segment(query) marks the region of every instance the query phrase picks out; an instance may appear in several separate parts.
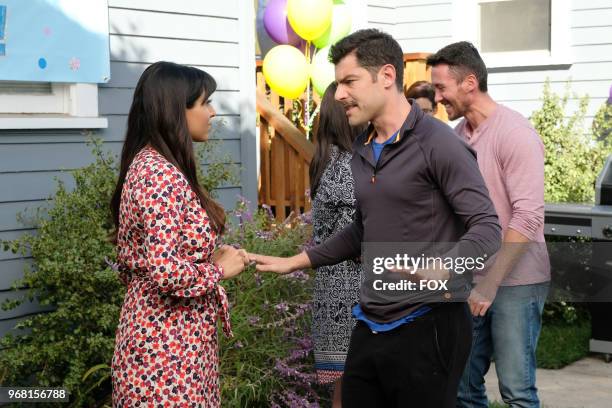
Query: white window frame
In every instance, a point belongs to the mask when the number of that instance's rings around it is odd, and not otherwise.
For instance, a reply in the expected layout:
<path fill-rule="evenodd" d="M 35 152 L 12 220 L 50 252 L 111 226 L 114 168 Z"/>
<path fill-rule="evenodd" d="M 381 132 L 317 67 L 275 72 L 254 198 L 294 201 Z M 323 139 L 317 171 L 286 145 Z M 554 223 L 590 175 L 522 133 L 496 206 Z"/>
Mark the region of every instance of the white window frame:
<path fill-rule="evenodd" d="M 551 0 L 551 50 L 531 50 L 507 52 L 496 52 L 480 53 L 488 68 L 525 67 L 540 66 L 570 65 L 572 63 L 570 49 L 570 0 Z M 467 40 L 472 42 L 480 50 L 479 38 L 480 20 L 480 4 L 495 1 L 513 1 L 511 0 L 453 0 L 453 41 Z"/>
<path fill-rule="evenodd" d="M 52 83 L 52 94 L 0 94 L 0 129 L 99 129 L 108 127 L 107 119 L 98 115 L 98 85 L 87 83 Z"/>

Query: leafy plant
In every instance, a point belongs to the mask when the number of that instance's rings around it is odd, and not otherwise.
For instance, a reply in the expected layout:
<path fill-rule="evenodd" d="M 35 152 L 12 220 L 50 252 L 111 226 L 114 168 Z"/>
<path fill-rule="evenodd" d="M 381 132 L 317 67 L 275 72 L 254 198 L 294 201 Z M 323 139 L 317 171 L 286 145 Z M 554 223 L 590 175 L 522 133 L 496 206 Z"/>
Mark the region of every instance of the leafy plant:
<path fill-rule="evenodd" d="M 4 242 L 4 248 L 24 254 L 29 252 L 34 260 L 33 266 L 25 270 L 23 278 L 14 284 L 15 288 L 26 287 L 28 301 L 36 298 L 41 305 L 53 307 L 50 311 L 30 316 L 17 326 L 26 330 L 17 334 L 9 334 L 0 341 L 0 364 L 3 384 L 26 385 L 31 382 L 41 386 L 62 386 L 71 391 L 75 400 L 86 402 L 79 387 L 84 372 L 96 363 L 107 361 L 113 350 L 117 318 L 123 298 L 123 289 L 114 273 L 105 262 L 112 256 L 113 246 L 106 238 L 110 229 L 109 199 L 115 184 L 115 161 L 102 151 L 100 141 L 93 144 L 95 163 L 73 173 L 76 186 L 71 192 L 60 181 L 49 209 L 38 213 L 34 219 L 39 230 L 36 235 L 27 234 L 12 242 Z M 26 299 L 22 299 L 2 305 L 5 310 L 13 308 Z"/>
<path fill-rule="evenodd" d="M 584 131 L 584 120 L 589 100 L 587 96 L 580 98 L 578 111 L 566 118 L 565 114 L 569 97 L 569 84 L 564 96 L 560 97 L 551 91 L 548 80 L 543 87 L 543 106 L 532 114 L 531 121 L 542 138 L 545 148 L 545 175 L 546 179 L 545 190 L 545 202 L 569 202 L 586 203 L 594 201 L 594 183 L 603 165 L 605 159 L 612 151 L 612 140 L 609 134 L 602 137 L 606 127 L 610 129 L 610 114 L 606 123 L 605 114 L 610 108 L 602 109 L 593 122 L 593 131 L 588 133 Z"/>

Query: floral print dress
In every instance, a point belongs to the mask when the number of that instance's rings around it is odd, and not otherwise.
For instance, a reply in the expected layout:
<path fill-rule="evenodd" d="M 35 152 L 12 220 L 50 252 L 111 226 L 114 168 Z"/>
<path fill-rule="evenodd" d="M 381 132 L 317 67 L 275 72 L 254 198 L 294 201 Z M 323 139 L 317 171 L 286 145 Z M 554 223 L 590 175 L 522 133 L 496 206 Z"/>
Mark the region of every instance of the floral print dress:
<path fill-rule="evenodd" d="M 215 246 L 217 236 L 205 211 L 182 173 L 153 148 L 145 147 L 135 157 L 128 170 L 121 197 L 118 237 L 118 264 L 121 279 L 128 286 L 116 335 L 115 349 L 112 363 L 113 407 L 220 407 L 216 320 L 220 315 L 226 335 L 231 335 L 226 294 L 219 281 L 223 275 L 221 268 L 211 263 L 210 258 Z"/>

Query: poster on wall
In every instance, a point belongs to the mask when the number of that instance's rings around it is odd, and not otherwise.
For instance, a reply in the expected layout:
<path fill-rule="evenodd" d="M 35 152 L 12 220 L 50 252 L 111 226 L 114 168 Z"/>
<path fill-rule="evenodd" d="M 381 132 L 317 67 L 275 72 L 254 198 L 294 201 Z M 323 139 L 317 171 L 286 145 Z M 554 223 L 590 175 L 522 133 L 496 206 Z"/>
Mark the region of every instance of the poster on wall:
<path fill-rule="evenodd" d="M 0 0 L 0 81 L 32 81 L 82 83 L 105 83 L 110 79 L 110 64 L 108 18 L 108 0 Z"/>

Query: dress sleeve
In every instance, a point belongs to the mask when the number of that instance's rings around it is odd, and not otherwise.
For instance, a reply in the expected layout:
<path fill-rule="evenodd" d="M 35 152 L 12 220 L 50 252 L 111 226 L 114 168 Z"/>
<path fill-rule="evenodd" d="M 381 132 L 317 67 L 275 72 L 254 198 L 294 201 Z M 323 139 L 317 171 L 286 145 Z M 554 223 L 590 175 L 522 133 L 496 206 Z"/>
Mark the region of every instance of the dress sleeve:
<path fill-rule="evenodd" d="M 329 200 L 333 207 L 333 219 L 328 220 L 333 226 L 333 235 L 320 244 L 306 251 L 308 257 L 313 267 L 333 265 L 345 260 L 354 259 L 361 255 L 361 243 L 363 235 L 363 228 L 361 214 L 354 198 L 354 184 L 350 167 L 350 156 L 340 156 L 333 163 L 329 173 L 331 178 L 329 189 L 332 196 Z"/>
<path fill-rule="evenodd" d="M 306 251 L 306 253 L 311 263 L 312 267 L 318 267 L 328 265 L 333 265 L 343 261 L 356 258 L 361 255 L 361 244 L 363 236 L 363 227 L 361 213 L 357 206 L 356 211 L 355 220 L 340 231 L 324 242 Z"/>
<path fill-rule="evenodd" d="M 153 172 L 148 180 L 143 183 L 142 196 L 137 198 L 144 206 L 143 221 L 145 236 L 145 256 L 151 281 L 155 284 L 162 293 L 178 297 L 198 297 L 216 293 L 218 283 L 223 275 L 222 268 L 210 262 L 198 263 L 192 263 L 181 257 L 179 250 L 181 225 L 187 198 L 186 192 L 189 187 L 186 182 L 169 171 L 163 170 Z"/>
<path fill-rule="evenodd" d="M 335 176 L 335 183 L 333 186 L 333 205 L 336 213 L 333 221 L 334 227 L 334 233 L 339 231 L 355 220 L 356 216 L 355 211 L 354 182 L 351 169 L 351 154 L 344 152 L 339 155 L 336 162 L 333 164 L 332 171 Z"/>

